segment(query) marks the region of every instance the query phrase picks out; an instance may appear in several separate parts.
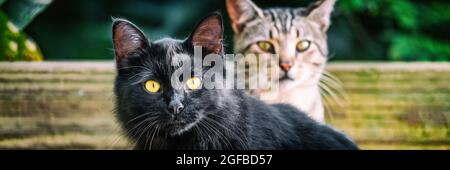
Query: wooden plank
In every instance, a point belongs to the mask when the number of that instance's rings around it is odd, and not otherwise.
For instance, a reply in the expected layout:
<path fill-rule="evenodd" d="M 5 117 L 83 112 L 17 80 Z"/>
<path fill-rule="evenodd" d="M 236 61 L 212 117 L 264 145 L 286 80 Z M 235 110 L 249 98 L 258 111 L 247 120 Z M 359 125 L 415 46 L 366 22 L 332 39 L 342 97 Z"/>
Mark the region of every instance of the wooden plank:
<path fill-rule="evenodd" d="M 0 62 L 0 148 L 26 148 L 71 149 L 75 148 L 98 149 L 120 149 L 129 148 L 130 144 L 122 134 L 112 112 L 114 108 L 113 81 L 115 75 L 114 66 L 114 61 L 49 61 L 32 63 L 24 62 Z M 367 62 L 331 62 L 326 69 L 341 80 L 348 100 L 342 108 L 336 103 L 330 102 L 331 111 L 327 113 L 328 123 L 337 128 L 347 133 L 366 149 L 450 149 L 450 68 L 449 63 Z M 119 143 L 105 145 L 102 143 Z M 118 138 L 121 142 L 114 142 Z"/>

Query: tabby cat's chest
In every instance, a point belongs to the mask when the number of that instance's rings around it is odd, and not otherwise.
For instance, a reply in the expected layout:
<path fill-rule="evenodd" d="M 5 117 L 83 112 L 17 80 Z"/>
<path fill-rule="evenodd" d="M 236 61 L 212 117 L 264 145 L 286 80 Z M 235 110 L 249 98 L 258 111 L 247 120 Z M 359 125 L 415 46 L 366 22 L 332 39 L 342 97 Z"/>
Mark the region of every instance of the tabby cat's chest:
<path fill-rule="evenodd" d="M 278 103 L 282 103 L 289 104 L 303 111 L 308 115 L 314 119 L 319 122 L 324 122 L 324 110 L 319 87 L 317 86 L 312 86 L 310 87 L 295 87 L 284 89 L 286 88 L 280 88 L 280 90 L 273 95 L 269 95 L 268 93 L 264 92 L 259 94 L 261 100 L 265 101 L 272 104 Z"/>

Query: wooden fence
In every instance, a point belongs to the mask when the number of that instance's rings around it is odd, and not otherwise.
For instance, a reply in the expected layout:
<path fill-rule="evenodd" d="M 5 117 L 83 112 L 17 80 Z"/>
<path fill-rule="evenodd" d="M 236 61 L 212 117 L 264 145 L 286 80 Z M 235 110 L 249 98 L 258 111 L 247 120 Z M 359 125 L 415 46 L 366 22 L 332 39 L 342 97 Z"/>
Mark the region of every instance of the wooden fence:
<path fill-rule="evenodd" d="M 115 74 L 113 61 L 87 61 L 80 62 L 0 63 L 0 148 L 61 149 L 130 149 L 130 143 L 122 135 L 112 113 L 113 105 L 112 84 Z M 342 108 L 332 101 L 329 105 L 329 111 L 327 115 L 327 122 L 348 134 L 357 141 L 363 149 L 450 149 L 450 63 L 369 63 L 347 62 L 344 63 L 329 63 L 327 70 L 342 81 L 347 99 Z"/>

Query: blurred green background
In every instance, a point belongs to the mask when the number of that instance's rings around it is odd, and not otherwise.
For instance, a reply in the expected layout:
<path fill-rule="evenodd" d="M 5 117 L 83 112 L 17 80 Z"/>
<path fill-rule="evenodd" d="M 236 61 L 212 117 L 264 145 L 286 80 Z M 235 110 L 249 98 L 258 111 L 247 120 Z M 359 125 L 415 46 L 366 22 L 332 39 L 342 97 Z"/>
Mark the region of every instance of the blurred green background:
<path fill-rule="evenodd" d="M 225 0 L 133 0 L 129 1 L 119 0 L 58 0 L 53 2 L 41 14 L 31 21 L 33 17 L 23 18 L 30 19 L 30 23 L 23 31 L 38 43 L 41 49 L 45 60 L 108 59 L 112 59 L 111 28 L 111 17 L 123 17 L 132 21 L 145 30 L 151 39 L 157 39 L 167 36 L 182 38 L 186 37 L 199 19 L 210 12 L 218 10 L 223 12 L 226 21 L 225 25 L 227 30 L 226 39 L 228 50 L 232 50 L 232 35 L 226 14 Z M 329 41 L 332 60 L 391 60 L 414 61 L 450 61 L 450 36 L 448 32 L 450 28 L 450 1 L 438 0 L 338 0 L 333 18 L 333 24 L 329 32 Z M 298 7 L 308 5 L 313 0 L 255 0 L 255 3 L 261 7 Z M 3 4 L 0 9 L 16 22 L 21 21 L 13 18 L 21 13 L 16 11 L 15 4 L 25 1 L 40 2 L 35 8 L 42 8 L 42 2 L 52 2 L 48 0 L 0 0 Z M 25 14 L 34 15 L 40 10 L 32 9 Z"/>

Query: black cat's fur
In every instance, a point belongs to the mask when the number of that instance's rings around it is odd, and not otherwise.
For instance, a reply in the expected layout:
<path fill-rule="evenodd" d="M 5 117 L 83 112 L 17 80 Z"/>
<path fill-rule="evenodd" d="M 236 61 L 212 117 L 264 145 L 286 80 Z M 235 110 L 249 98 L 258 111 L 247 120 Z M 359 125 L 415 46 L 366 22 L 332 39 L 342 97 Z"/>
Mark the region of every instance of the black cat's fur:
<path fill-rule="evenodd" d="M 115 83 L 116 107 L 117 118 L 131 140 L 135 142 L 135 149 L 205 150 L 291 150 L 306 149 L 310 150 L 335 149 L 359 149 L 349 138 L 327 126 L 319 124 L 293 107 L 284 104 L 270 105 L 249 96 L 241 90 L 223 89 L 202 89 L 194 90 L 174 89 L 171 85 L 171 76 L 177 67 L 171 65 L 173 59 L 179 54 L 194 55 L 193 45 L 202 45 L 204 54 L 212 53 L 223 54 L 223 47 L 221 43 L 223 35 L 221 16 L 217 14 L 212 14 L 205 18 L 196 28 L 190 37 L 185 40 L 164 39 L 157 41 L 149 41 L 141 31 L 130 22 L 122 19 L 115 19 L 113 25 L 113 39 L 115 47 L 117 70 L 117 75 Z M 143 84 L 148 80 L 157 80 L 161 85 L 161 91 L 151 94 L 144 89 Z M 182 111 L 177 113 L 169 108 L 170 103 L 176 100 L 185 107 Z M 202 70 L 208 70 L 207 66 Z"/>

